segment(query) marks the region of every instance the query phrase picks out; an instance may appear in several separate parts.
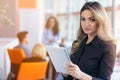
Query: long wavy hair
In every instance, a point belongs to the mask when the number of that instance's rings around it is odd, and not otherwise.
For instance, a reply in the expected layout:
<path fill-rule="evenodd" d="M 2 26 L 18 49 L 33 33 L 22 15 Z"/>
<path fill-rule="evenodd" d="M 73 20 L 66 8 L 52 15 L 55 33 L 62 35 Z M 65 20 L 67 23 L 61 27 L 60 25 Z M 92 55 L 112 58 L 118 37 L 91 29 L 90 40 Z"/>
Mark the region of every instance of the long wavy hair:
<path fill-rule="evenodd" d="M 112 29 L 110 22 L 110 21 L 106 12 L 104 8 L 97 2 L 86 2 L 82 8 L 81 7 L 80 16 L 84 10 L 88 10 L 92 11 L 95 18 L 97 22 L 98 27 L 97 34 L 97 35 L 102 41 L 109 42 L 109 41 L 113 43 L 114 44 L 116 44 L 116 42 L 113 36 Z M 87 36 L 82 29 L 81 24 L 80 22 L 80 26 L 77 34 L 77 42 L 74 43 L 72 48 L 71 53 L 75 53 L 78 49 L 79 46 L 83 39 Z"/>
<path fill-rule="evenodd" d="M 48 18 L 46 23 L 45 26 L 46 29 L 49 29 L 50 25 L 50 20 L 53 19 L 55 20 L 55 24 L 52 30 L 53 34 L 56 35 L 59 33 L 58 21 L 57 20 L 54 16 L 52 16 Z"/>

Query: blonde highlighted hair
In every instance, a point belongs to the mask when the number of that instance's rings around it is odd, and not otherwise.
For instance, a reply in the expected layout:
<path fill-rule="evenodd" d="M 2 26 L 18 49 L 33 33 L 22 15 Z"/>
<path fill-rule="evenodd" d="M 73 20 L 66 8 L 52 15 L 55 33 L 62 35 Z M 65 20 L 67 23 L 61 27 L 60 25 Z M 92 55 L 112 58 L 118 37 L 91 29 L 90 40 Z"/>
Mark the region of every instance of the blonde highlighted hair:
<path fill-rule="evenodd" d="M 116 42 L 113 36 L 112 29 L 110 22 L 110 21 L 106 12 L 104 8 L 97 2 L 86 2 L 82 8 L 80 12 L 80 16 L 84 10 L 88 10 L 92 11 L 95 18 L 97 22 L 98 29 L 97 30 L 97 35 L 102 41 L 109 42 L 109 41 L 113 43 L 114 44 L 116 44 Z M 75 53 L 83 39 L 87 36 L 82 29 L 81 25 L 80 23 L 80 27 L 77 34 L 77 42 L 75 42 L 72 48 L 72 49 L 71 53 Z"/>
<path fill-rule="evenodd" d="M 38 57 L 42 59 L 46 59 L 45 58 L 47 54 L 46 49 L 44 45 L 40 43 L 37 43 L 33 48 L 32 53 L 32 57 Z"/>

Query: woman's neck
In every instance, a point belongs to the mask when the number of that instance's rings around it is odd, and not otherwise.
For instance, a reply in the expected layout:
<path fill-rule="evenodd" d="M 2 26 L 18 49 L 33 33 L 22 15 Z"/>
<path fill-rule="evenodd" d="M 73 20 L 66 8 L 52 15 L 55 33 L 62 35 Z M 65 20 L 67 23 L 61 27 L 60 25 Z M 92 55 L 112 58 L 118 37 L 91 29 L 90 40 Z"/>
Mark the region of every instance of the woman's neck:
<path fill-rule="evenodd" d="M 96 35 L 96 34 L 92 35 L 88 35 L 88 39 L 86 43 L 87 44 L 91 42 L 94 38 Z"/>

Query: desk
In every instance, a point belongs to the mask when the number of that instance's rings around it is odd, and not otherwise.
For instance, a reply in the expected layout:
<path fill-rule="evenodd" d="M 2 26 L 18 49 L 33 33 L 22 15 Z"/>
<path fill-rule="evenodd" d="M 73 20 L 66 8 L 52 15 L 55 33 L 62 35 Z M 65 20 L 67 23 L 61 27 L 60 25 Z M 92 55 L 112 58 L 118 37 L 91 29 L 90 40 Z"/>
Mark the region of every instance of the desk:
<path fill-rule="evenodd" d="M 11 65 L 10 64 L 10 60 L 9 56 L 7 52 L 7 48 L 12 48 L 18 44 L 18 40 L 15 38 L 0 38 L 0 80 L 6 80 L 7 77 L 10 71 Z"/>

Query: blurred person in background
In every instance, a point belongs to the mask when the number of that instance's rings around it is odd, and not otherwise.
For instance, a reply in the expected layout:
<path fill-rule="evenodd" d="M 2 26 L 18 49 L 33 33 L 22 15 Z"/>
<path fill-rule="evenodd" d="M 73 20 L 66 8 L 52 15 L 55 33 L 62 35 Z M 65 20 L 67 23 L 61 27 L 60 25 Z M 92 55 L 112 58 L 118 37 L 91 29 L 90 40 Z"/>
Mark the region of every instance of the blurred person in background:
<path fill-rule="evenodd" d="M 27 31 L 21 31 L 23 32 L 19 32 L 17 35 L 17 37 L 19 41 L 19 45 L 18 45 L 14 48 L 19 48 L 24 50 L 26 57 L 30 57 L 32 55 L 30 53 L 32 52 L 28 49 L 27 45 L 29 42 L 29 36 Z"/>
<path fill-rule="evenodd" d="M 45 47 L 42 43 L 38 43 L 33 47 L 32 54 L 31 53 L 32 57 L 31 58 L 27 58 L 22 61 L 24 62 L 40 62 L 44 61 L 49 62 L 49 57 L 47 56 L 47 52 Z M 48 68 L 46 74 L 46 80 L 50 80 L 48 78 L 49 73 L 48 75 L 49 64 L 48 63 Z"/>
<path fill-rule="evenodd" d="M 61 38 L 59 32 L 59 25 L 57 19 L 55 17 L 51 16 L 52 17 L 49 17 L 45 25 L 45 27 L 43 33 L 42 42 L 46 45 L 55 46 L 59 46 L 59 45 L 61 42 Z"/>
<path fill-rule="evenodd" d="M 48 59 L 47 52 L 45 46 L 41 43 L 37 43 L 33 48 L 31 55 L 32 57 L 24 59 L 23 62 L 30 62 L 41 61 L 45 61 L 49 62 L 49 57 Z"/>
<path fill-rule="evenodd" d="M 26 58 L 21 62 L 40 62 L 45 61 L 49 62 L 49 59 L 47 55 L 46 49 L 44 45 L 40 43 L 38 43 L 33 47 L 32 51 L 31 55 L 32 53 L 32 56 L 28 58 Z M 11 67 L 15 70 L 12 72 L 15 76 L 13 80 L 16 80 L 17 78 L 18 73 L 20 66 L 20 64 L 17 65 L 13 67 Z"/>
<path fill-rule="evenodd" d="M 78 31 L 77 40 L 73 42 L 71 53 L 71 62 L 68 63 L 65 67 L 66 70 L 68 74 L 63 74 L 65 79 L 66 80 L 110 80 L 111 78 L 111 74 L 113 73 L 114 63 L 115 65 L 116 53 L 116 41 L 113 36 L 112 31 L 112 30 L 108 16 L 104 8 L 97 2 L 86 2 L 82 8 L 80 12 L 80 27 Z"/>
<path fill-rule="evenodd" d="M 28 32 L 26 31 L 21 31 L 23 32 L 19 32 L 17 35 L 17 37 L 19 41 L 19 45 L 18 45 L 15 47 L 13 48 L 23 49 L 24 52 L 26 57 L 29 58 L 31 55 L 31 53 L 27 46 L 27 45 L 29 41 Z M 15 80 L 17 79 L 17 77 L 20 64 L 13 64 L 11 65 L 11 69 L 12 73 L 16 76 L 12 79 Z"/>
<path fill-rule="evenodd" d="M 42 40 L 43 44 L 51 46 L 60 46 L 61 42 L 61 38 L 59 32 L 59 24 L 57 20 L 54 16 L 52 16 L 48 18 L 46 22 L 45 27 L 43 31 Z M 49 66 L 49 72 L 48 70 L 49 74 L 48 73 L 49 80 L 55 80 L 57 75 L 57 74 L 53 66 L 51 60 Z"/>

